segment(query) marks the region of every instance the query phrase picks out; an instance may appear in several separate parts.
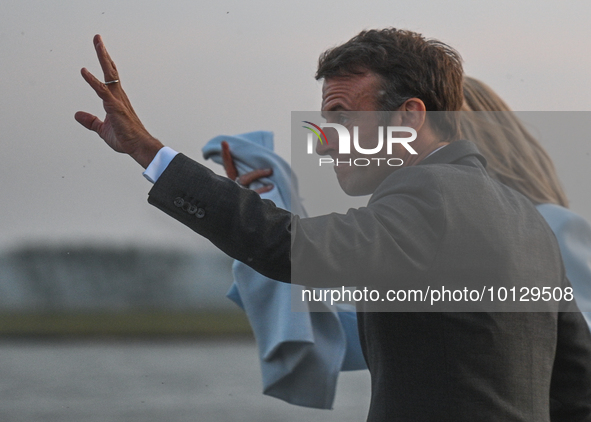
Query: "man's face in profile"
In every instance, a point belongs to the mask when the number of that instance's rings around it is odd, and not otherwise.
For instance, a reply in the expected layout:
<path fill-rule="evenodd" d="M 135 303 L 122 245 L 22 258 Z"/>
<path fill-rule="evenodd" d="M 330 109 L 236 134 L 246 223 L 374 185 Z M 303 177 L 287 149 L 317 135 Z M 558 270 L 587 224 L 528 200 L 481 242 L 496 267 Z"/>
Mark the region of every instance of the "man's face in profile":
<path fill-rule="evenodd" d="M 367 149 L 375 148 L 378 144 L 378 126 L 383 125 L 378 118 L 378 113 L 371 113 L 377 110 L 376 103 L 380 82 L 379 78 L 375 73 L 368 72 L 361 74 L 342 76 L 325 79 L 323 86 L 322 112 L 328 123 L 337 123 L 348 128 L 352 145 L 354 134 L 353 127 L 358 127 L 359 147 Z M 402 157 L 395 145 L 392 155 L 388 155 L 385 143 L 381 150 L 375 154 L 367 155 L 359 153 L 351 144 L 351 154 L 339 154 L 338 136 L 335 128 L 325 128 L 328 143 L 324 144 L 317 143 L 316 151 L 320 155 L 329 155 L 335 162 L 334 169 L 341 187 L 348 195 L 355 196 L 372 194 L 382 181 L 398 167 L 387 165 L 385 161 L 393 157 Z M 365 163 L 369 161 L 369 165 L 356 166 L 353 162 L 358 158 L 364 158 L 358 162 Z"/>

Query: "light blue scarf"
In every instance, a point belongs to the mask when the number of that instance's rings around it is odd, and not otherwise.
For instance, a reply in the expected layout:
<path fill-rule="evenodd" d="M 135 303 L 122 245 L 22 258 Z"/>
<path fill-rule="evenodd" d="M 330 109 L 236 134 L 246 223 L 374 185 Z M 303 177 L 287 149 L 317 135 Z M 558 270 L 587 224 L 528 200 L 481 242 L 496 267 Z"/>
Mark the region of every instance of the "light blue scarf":
<path fill-rule="evenodd" d="M 355 313 L 352 306 L 335 307 L 325 303 L 327 312 L 308 312 L 307 304 L 302 302 L 298 310 L 292 310 L 292 288 L 299 294 L 304 287 L 279 282 L 265 277 L 239 261 L 233 263 L 234 283 L 226 295 L 245 311 L 252 327 L 258 346 L 263 383 L 263 393 L 300 406 L 330 409 L 334 400 L 338 375 L 341 370 L 366 369 L 360 346 Z M 228 142 L 238 173 L 243 174 L 256 169 L 273 168 L 273 175 L 267 179 L 261 179 L 261 184 L 251 184 L 252 189 L 271 182 L 275 186 L 271 191 L 260 195 L 264 199 L 272 200 L 276 205 L 302 217 L 307 215 L 300 202 L 292 199 L 292 191 L 297 196 L 297 182 L 288 163 L 273 152 L 273 136 L 272 132 L 258 131 L 240 135 L 215 137 L 203 147 L 203 156 L 221 164 L 221 141 Z"/>

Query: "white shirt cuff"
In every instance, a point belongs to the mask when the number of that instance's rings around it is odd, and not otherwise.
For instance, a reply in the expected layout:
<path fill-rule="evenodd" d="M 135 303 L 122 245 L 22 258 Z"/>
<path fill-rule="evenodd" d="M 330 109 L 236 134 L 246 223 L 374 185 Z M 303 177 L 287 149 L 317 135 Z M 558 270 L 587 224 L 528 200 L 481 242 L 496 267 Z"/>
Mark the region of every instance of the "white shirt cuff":
<path fill-rule="evenodd" d="M 156 183 L 156 182 L 160 176 L 166 169 L 172 160 L 178 153 L 171 148 L 167 147 L 162 147 L 158 152 L 150 164 L 143 173 L 145 178 L 152 183 Z"/>

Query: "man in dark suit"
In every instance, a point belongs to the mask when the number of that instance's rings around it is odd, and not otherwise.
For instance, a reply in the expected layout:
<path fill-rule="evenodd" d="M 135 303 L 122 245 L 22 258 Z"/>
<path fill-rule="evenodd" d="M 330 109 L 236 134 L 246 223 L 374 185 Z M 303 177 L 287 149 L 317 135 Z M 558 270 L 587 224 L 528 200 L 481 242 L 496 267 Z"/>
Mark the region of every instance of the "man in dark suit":
<path fill-rule="evenodd" d="M 321 56 L 317 77 L 324 79 L 322 109 L 328 120 L 350 128 L 358 126 L 361 146 L 369 149 L 378 123 L 415 129 L 414 154 L 398 143 L 391 154 L 403 160 L 404 166 L 335 167 L 342 190 L 352 195 L 373 194 L 366 208 L 301 220 L 263 200 L 257 194 L 215 174 L 181 154 L 175 155 L 157 175 L 149 202 L 213 242 L 226 253 L 270 277 L 284 282 L 303 282 L 329 286 L 370 286 L 382 291 L 390 287 L 455 285 L 476 280 L 484 286 L 529 286 L 568 287 L 558 248 L 549 228 L 527 199 L 489 179 L 484 168 L 484 161 L 472 143 L 460 140 L 456 111 L 462 103 L 462 70 L 459 55 L 451 48 L 411 32 L 391 29 L 365 32 Z M 591 420 L 591 337 L 579 313 L 558 313 L 558 306 L 548 307 L 548 312 L 505 313 L 477 312 L 420 313 L 380 312 L 367 301 L 359 305 L 359 326 L 363 350 L 372 376 L 372 397 L 368 420 L 431 421 L 582 421 Z M 160 163 L 163 146 L 144 129 L 121 88 L 116 70 L 98 36 L 95 44 L 107 83 L 103 84 L 84 69 L 82 74 L 104 102 L 108 117 L 104 122 L 86 113 L 78 113 L 75 118 L 86 127 L 97 132 L 114 150 L 127 153 L 145 168 Z M 326 143 L 316 147 L 319 153 L 343 160 L 333 132 Z M 397 113 L 375 114 L 357 122 L 354 111 L 393 110 Z M 375 158 L 386 158 L 382 149 Z"/>

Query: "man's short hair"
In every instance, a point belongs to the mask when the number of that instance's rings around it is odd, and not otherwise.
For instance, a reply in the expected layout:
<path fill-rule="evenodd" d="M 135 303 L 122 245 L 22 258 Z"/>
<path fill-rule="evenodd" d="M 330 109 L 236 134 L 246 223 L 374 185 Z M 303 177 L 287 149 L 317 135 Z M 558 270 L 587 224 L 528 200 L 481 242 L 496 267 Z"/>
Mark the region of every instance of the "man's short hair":
<path fill-rule="evenodd" d="M 449 46 L 437 40 L 424 38 L 421 34 L 410 31 L 393 28 L 363 31 L 342 45 L 329 49 L 320 55 L 316 79 L 362 74 L 368 71 L 375 73 L 381 78 L 381 85 L 378 89 L 376 108 L 381 111 L 392 111 L 397 109 L 408 99 L 414 97 L 421 99 L 425 104 L 427 111 L 454 112 L 460 110 L 463 102 L 462 80 L 463 76 L 462 59 L 458 52 Z M 433 122 L 447 142 L 457 140 L 460 135 L 459 122 L 456 113 L 429 113 L 436 117 Z"/>

